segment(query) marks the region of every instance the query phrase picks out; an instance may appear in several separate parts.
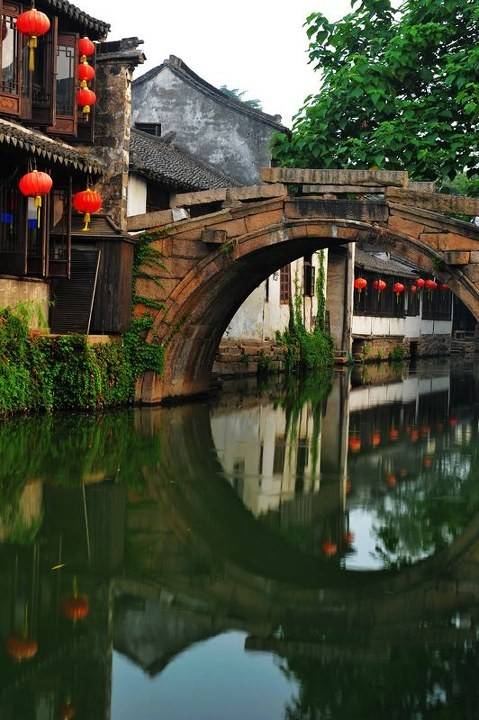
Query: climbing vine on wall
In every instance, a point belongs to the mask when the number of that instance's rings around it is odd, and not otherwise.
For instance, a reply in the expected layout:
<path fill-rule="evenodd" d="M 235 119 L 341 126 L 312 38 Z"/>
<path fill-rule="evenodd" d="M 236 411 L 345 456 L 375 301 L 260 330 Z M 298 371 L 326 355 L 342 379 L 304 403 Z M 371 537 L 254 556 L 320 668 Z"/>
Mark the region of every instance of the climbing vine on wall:
<path fill-rule="evenodd" d="M 333 346 L 331 338 L 325 331 L 325 283 L 324 254 L 321 250 L 316 287 L 316 293 L 318 304 L 318 310 L 313 330 L 309 332 L 305 326 L 303 318 L 303 287 L 296 272 L 294 283 L 294 295 L 290 302 L 290 316 L 288 329 L 283 332 L 277 334 L 277 340 L 282 345 L 285 357 L 286 366 L 289 371 L 317 370 L 333 363 Z"/>

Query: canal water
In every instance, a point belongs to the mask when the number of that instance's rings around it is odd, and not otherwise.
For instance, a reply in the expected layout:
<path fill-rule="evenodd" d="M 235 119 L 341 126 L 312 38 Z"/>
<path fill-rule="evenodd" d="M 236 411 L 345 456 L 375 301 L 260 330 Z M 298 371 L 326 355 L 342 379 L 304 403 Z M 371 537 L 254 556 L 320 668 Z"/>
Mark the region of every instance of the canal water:
<path fill-rule="evenodd" d="M 300 380 L 281 378 L 227 382 L 217 396 L 207 401 L 167 408 L 137 409 L 93 417 L 76 414 L 16 419 L 0 426 L 0 720 L 277 720 L 470 719 L 479 717 L 479 371 L 476 365 L 435 361 L 413 366 L 382 364 Z"/>

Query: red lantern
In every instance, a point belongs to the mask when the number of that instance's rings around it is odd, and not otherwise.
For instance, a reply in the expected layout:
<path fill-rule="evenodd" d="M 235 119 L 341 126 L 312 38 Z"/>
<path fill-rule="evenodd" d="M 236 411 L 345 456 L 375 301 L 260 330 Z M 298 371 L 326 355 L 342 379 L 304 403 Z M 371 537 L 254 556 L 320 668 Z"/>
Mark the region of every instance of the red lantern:
<path fill-rule="evenodd" d="M 78 70 L 77 72 L 79 81 L 82 85 L 82 87 L 86 87 L 88 82 L 90 82 L 94 79 L 96 74 L 94 68 L 85 61 L 78 66 Z M 82 84 L 85 83 L 85 85 Z"/>
<path fill-rule="evenodd" d="M 386 478 L 386 482 L 389 488 L 393 489 L 395 488 L 397 484 L 397 480 L 396 475 L 391 473 L 392 474 L 388 474 Z"/>
<path fill-rule="evenodd" d="M 7 639 L 6 646 L 7 653 L 17 662 L 19 663 L 33 659 L 36 655 L 38 651 L 38 646 L 37 642 L 27 637 L 12 636 Z"/>
<path fill-rule="evenodd" d="M 355 279 L 354 283 L 354 287 L 361 295 L 361 293 L 367 286 L 367 280 L 361 277 Z"/>
<path fill-rule="evenodd" d="M 42 198 L 50 193 L 53 185 L 52 178 L 46 173 L 35 170 L 21 177 L 19 184 L 19 188 L 22 194 L 27 197 L 34 197 L 37 210 L 37 227 L 40 227 L 41 216 Z"/>
<path fill-rule="evenodd" d="M 449 286 L 445 283 L 441 283 L 439 286 L 439 288 L 441 291 L 445 291 L 449 290 Z"/>
<path fill-rule="evenodd" d="M 429 456 L 425 456 L 423 459 L 423 465 L 425 469 L 431 469 L 433 465 L 433 459 Z"/>
<path fill-rule="evenodd" d="M 422 290 L 424 287 L 426 282 L 423 278 L 419 278 L 416 282 L 416 284 L 419 290 Z"/>
<path fill-rule="evenodd" d="M 390 432 L 389 433 L 389 437 L 392 442 L 396 442 L 399 438 L 399 430 L 395 428 L 391 428 Z"/>
<path fill-rule="evenodd" d="M 418 290 L 418 287 L 414 284 L 410 286 L 410 289 L 411 293 L 416 294 Z"/>
<path fill-rule="evenodd" d="M 62 604 L 62 608 L 64 615 L 75 623 L 78 621 L 84 620 L 89 614 L 89 601 L 87 596 L 79 594 L 77 577 L 75 576 L 73 580 L 73 595 L 65 598 Z"/>
<path fill-rule="evenodd" d="M 378 279 L 373 282 L 373 286 L 376 291 L 377 289 L 378 293 L 380 293 L 384 291 L 386 289 L 387 285 L 385 281 L 381 279 Z"/>
<path fill-rule="evenodd" d="M 78 45 L 79 52 L 81 57 L 89 57 L 95 54 L 95 45 L 88 37 L 84 37 L 79 40 Z"/>
<path fill-rule="evenodd" d="M 327 541 L 323 542 L 322 547 L 323 553 L 328 557 L 332 557 L 336 555 L 337 553 L 337 545 L 331 541 Z"/>
<path fill-rule="evenodd" d="M 93 91 L 86 87 L 81 87 L 77 92 L 77 102 L 78 106 L 82 107 L 82 111 L 85 116 L 89 115 L 91 111 L 91 107 L 96 104 L 96 95 Z"/>
<path fill-rule="evenodd" d="M 83 231 L 88 231 L 91 220 L 91 214 L 98 212 L 102 206 L 102 199 L 99 193 L 90 189 L 89 189 L 76 193 L 73 197 L 73 206 L 76 211 L 84 214 L 84 221 L 85 223 Z"/>
<path fill-rule="evenodd" d="M 425 288 L 430 292 L 437 290 L 438 286 L 436 282 L 432 279 L 429 279 L 425 281 Z"/>
<path fill-rule="evenodd" d="M 371 437 L 371 443 L 373 447 L 378 447 L 381 443 L 381 435 L 379 431 L 374 431 Z"/>
<path fill-rule="evenodd" d="M 16 28 L 20 33 L 29 37 L 28 43 L 29 51 L 29 69 L 32 73 L 35 68 L 35 50 L 38 46 L 38 37 L 42 36 L 49 32 L 51 25 L 49 18 L 43 12 L 39 11 L 32 7 L 31 9 L 20 14 L 17 19 Z"/>
<path fill-rule="evenodd" d="M 405 285 L 399 282 L 395 282 L 393 286 L 393 292 L 395 293 L 397 301 L 399 301 L 399 297 L 405 290 Z"/>
<path fill-rule="evenodd" d="M 419 439 L 419 433 L 417 429 L 412 429 L 410 435 L 411 442 L 416 443 Z"/>

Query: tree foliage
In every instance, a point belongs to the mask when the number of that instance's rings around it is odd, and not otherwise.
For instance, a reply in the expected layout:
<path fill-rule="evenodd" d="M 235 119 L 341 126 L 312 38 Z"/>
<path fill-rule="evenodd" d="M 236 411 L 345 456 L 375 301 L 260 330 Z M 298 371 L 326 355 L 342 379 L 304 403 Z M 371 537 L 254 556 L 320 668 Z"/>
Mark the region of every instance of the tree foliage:
<path fill-rule="evenodd" d="M 399 169 L 407 169 L 414 180 L 451 179 L 464 170 L 470 179 L 478 171 L 479 61 L 479 0 L 405 0 L 397 11 L 390 0 L 352 0 L 353 11 L 335 24 L 318 11 L 306 20 L 310 61 L 321 74 L 321 88 L 318 94 L 309 96 L 295 119 L 292 137 L 275 136 L 273 150 L 276 160 L 285 166 Z"/>
<path fill-rule="evenodd" d="M 258 110 L 262 110 L 262 102 L 258 99 L 244 99 L 245 94 L 246 96 L 246 91 L 242 91 L 237 88 L 229 88 L 225 85 L 221 85 L 219 89 L 224 94 L 228 97 L 236 100 L 241 102 L 248 107 Z"/>

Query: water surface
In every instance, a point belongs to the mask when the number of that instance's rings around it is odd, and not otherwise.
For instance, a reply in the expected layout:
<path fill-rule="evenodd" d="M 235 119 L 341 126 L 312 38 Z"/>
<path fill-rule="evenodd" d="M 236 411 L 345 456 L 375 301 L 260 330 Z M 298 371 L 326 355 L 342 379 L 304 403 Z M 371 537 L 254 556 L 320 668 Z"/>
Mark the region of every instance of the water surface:
<path fill-rule="evenodd" d="M 48 720 L 79 718 L 87 720 L 241 720 L 478 718 L 479 496 L 479 375 L 473 364 L 450 365 L 442 361 L 408 367 L 383 364 L 304 380 L 276 378 L 260 384 L 250 380 L 229 383 L 211 401 L 170 408 L 135 409 L 96 417 L 71 414 L 19 419 L 0 425 L 0 717 L 4 720 Z"/>

